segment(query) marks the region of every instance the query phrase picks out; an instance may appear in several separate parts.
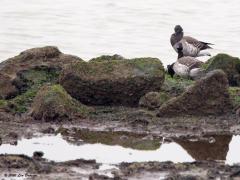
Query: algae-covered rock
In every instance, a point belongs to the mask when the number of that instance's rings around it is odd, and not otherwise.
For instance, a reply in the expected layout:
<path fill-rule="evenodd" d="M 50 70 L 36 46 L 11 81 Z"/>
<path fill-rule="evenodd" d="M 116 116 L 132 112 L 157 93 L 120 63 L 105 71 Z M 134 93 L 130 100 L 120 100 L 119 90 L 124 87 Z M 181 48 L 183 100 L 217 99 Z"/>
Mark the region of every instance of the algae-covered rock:
<path fill-rule="evenodd" d="M 95 62 L 98 61 L 98 62 L 105 61 L 120 60 L 124 60 L 125 58 L 120 55 L 116 54 L 112 55 L 113 56 L 109 55 L 103 55 L 99 57 L 93 58 L 88 62 L 95 61 Z"/>
<path fill-rule="evenodd" d="M 14 114 L 23 113 L 27 112 L 32 103 L 32 102 L 38 91 L 40 87 L 47 83 L 50 84 L 56 84 L 58 80 L 59 72 L 55 70 L 57 69 L 47 67 L 43 66 L 45 67 L 37 67 L 33 69 L 25 70 L 21 71 L 17 73 L 17 77 L 13 82 L 14 88 L 15 86 L 18 90 L 18 94 L 16 96 L 9 98 L 6 100 L 4 99 L 0 100 L 3 103 L 0 103 L 0 108 L 8 111 Z"/>
<path fill-rule="evenodd" d="M 183 77 L 178 77 L 176 76 L 172 78 L 170 75 L 167 74 L 166 73 L 164 82 L 161 88 L 161 91 L 166 93 L 167 94 L 172 97 L 175 97 L 183 93 L 187 88 L 195 83 L 195 81 L 189 79 L 181 78 Z"/>
<path fill-rule="evenodd" d="M 33 102 L 31 115 L 37 120 L 54 121 L 70 120 L 74 117 L 79 117 L 83 118 L 86 116 L 90 109 L 84 105 L 81 104 L 74 99 L 59 85 L 53 85 L 51 86 L 45 86 L 41 88 L 34 99 L 34 102 Z"/>
<path fill-rule="evenodd" d="M 61 53 L 58 49 L 58 48 L 51 46 L 45 46 L 47 47 L 29 49 L 20 53 L 19 55 L 12 58 L 8 59 L 0 64 L 0 98 L 7 99 L 14 97 L 18 94 L 21 93 L 22 88 L 21 84 L 22 82 L 24 85 L 23 81 L 19 81 L 19 77 L 21 73 L 22 72 L 34 69 L 38 67 L 45 67 L 51 69 L 55 69 L 55 71 L 59 71 L 63 68 L 68 64 L 76 62 L 82 61 L 81 59 L 75 56 L 68 55 Z"/>
<path fill-rule="evenodd" d="M 60 83 L 66 90 L 71 96 L 77 99 L 81 102 L 85 104 L 98 105 L 127 105 L 134 106 L 138 104 L 139 100 L 142 96 L 148 92 L 153 91 L 159 91 L 161 87 L 164 80 L 164 69 L 161 62 L 157 59 L 153 58 L 141 58 L 137 59 L 116 61 L 103 61 L 99 62 L 92 61 L 88 63 L 86 62 L 81 62 L 72 64 L 65 69 L 62 73 L 60 79 Z"/>
<path fill-rule="evenodd" d="M 230 98 L 232 102 L 234 108 L 239 108 L 240 106 L 240 87 L 229 87 L 229 90 Z"/>
<path fill-rule="evenodd" d="M 139 102 L 139 105 L 143 107 L 145 107 L 151 110 L 158 108 L 165 102 L 170 99 L 169 95 L 163 92 L 150 92 L 146 94 L 142 97 L 141 98 Z"/>
<path fill-rule="evenodd" d="M 186 92 L 175 98 L 171 99 L 159 108 L 158 116 L 163 116 L 168 117 L 168 116 L 191 115 L 201 116 L 208 115 L 219 115 L 228 112 L 232 106 L 229 96 L 228 89 L 228 81 L 224 72 L 220 70 L 214 70 L 206 75 L 206 76 L 198 81 L 192 86 L 187 89 Z"/>
<path fill-rule="evenodd" d="M 222 69 L 226 74 L 230 85 L 233 86 L 240 86 L 240 59 L 235 57 L 230 56 L 226 54 L 219 54 L 210 59 L 204 64 L 204 68 L 205 68 L 207 72 L 217 69 Z"/>

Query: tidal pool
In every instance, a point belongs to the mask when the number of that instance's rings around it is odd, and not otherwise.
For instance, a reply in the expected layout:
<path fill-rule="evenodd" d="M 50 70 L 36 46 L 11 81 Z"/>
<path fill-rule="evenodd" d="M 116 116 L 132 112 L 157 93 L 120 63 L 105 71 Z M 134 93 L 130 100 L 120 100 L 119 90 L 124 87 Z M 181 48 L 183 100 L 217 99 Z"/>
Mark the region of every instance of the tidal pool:
<path fill-rule="evenodd" d="M 70 143 L 63 138 L 61 134 L 54 136 L 46 136 L 29 139 L 23 139 L 19 141 L 17 145 L 4 144 L 0 146 L 0 154 L 24 154 L 32 157 L 33 151 L 40 151 L 44 152 L 44 158 L 58 162 L 77 159 L 95 159 L 98 163 L 109 164 L 115 164 L 123 162 L 128 162 L 161 161 L 184 162 L 191 162 L 195 160 L 220 160 L 228 164 L 240 163 L 240 158 L 238 150 L 240 146 L 240 136 L 213 136 L 203 141 L 191 139 L 175 139 L 169 143 L 162 141 L 160 147 L 154 150 L 138 150 L 118 145 L 108 145 L 100 143 L 85 143 L 83 142 L 77 145 Z"/>

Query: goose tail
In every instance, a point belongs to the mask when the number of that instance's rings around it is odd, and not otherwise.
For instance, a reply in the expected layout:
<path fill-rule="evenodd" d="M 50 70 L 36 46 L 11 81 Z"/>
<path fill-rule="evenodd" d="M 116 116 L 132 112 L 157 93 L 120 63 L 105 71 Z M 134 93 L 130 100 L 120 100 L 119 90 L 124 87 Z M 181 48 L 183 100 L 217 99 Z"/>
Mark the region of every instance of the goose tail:
<path fill-rule="evenodd" d="M 204 44 L 204 47 L 201 49 L 214 49 L 210 46 L 213 45 L 214 45 L 214 44 L 206 42 L 199 41 L 203 44 Z"/>

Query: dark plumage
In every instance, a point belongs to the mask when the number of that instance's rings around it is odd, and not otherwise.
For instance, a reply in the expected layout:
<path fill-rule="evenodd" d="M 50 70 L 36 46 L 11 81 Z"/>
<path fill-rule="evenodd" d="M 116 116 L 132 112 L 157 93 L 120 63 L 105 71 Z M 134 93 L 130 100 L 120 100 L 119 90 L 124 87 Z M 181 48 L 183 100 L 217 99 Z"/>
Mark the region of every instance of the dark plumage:
<path fill-rule="evenodd" d="M 179 59 L 175 62 L 172 64 L 167 66 L 167 70 L 170 76 L 172 77 L 176 74 L 182 77 L 186 77 L 195 78 L 203 73 L 203 69 L 202 71 L 201 67 L 203 63 L 203 62 L 198 60 L 193 57 L 188 57 L 183 57 Z"/>
<path fill-rule="evenodd" d="M 171 44 L 174 49 L 178 54 L 181 53 L 178 58 L 180 58 L 184 56 L 189 56 L 193 57 L 202 56 L 208 55 L 209 56 L 211 55 L 209 53 L 205 53 L 199 52 L 206 49 L 211 49 L 210 45 L 214 45 L 213 44 L 201 41 L 199 41 L 196 39 L 192 37 L 188 36 L 184 36 L 183 28 L 179 25 L 176 25 L 174 29 L 174 33 L 171 36 L 170 40 Z"/>
<path fill-rule="evenodd" d="M 175 72 L 173 68 L 174 63 L 170 65 L 167 65 L 167 70 L 169 75 L 173 78 L 174 74 L 175 74 Z"/>

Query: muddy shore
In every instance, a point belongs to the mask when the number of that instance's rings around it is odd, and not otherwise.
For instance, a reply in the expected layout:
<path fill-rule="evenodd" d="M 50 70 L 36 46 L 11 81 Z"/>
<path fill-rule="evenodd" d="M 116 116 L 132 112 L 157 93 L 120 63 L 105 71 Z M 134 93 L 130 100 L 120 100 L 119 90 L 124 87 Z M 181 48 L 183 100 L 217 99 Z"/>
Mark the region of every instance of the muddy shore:
<path fill-rule="evenodd" d="M 239 114 L 239 82 L 238 69 L 225 72 L 214 71 L 212 63 L 216 59 L 211 59 L 202 67 L 213 73 L 198 81 L 186 80 L 176 77 L 172 80 L 166 73 L 159 60 L 152 58 L 148 59 L 144 58 L 134 59 L 130 62 L 120 56 L 105 56 L 93 59 L 88 64 L 79 58 L 74 56 L 64 54 L 54 47 L 26 50 L 19 55 L 0 64 L 0 84 L 8 87 L 0 88 L 0 144 L 10 144 L 16 146 L 21 139 L 30 139 L 43 136 L 60 134 L 70 144 L 77 146 L 81 144 L 92 144 L 99 143 L 111 146 L 119 146 L 139 150 L 157 150 L 165 143 L 175 142 L 185 149 L 195 161 L 178 163 L 168 162 L 135 162 L 114 164 L 112 168 L 101 170 L 102 164 L 94 160 L 87 160 L 81 159 L 62 162 L 56 162 L 40 157 L 34 157 L 12 154 L 0 155 L 0 176 L 3 179 L 20 177 L 28 179 L 160 179 L 217 179 L 240 179 L 240 164 L 230 165 L 225 163 L 227 153 L 232 136 L 240 135 Z M 156 95 L 146 96 L 142 104 L 138 103 L 141 97 L 153 90 Z M 85 91 L 78 92 L 85 86 Z M 164 99 L 159 99 L 164 92 Z"/>

